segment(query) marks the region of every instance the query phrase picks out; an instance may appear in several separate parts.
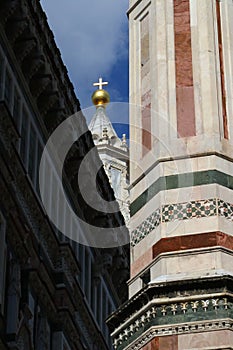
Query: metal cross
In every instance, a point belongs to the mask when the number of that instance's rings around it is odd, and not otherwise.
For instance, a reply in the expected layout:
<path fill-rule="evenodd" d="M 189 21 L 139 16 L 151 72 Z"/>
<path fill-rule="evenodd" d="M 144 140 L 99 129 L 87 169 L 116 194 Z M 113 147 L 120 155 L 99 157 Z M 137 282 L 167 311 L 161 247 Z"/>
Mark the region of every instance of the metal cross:
<path fill-rule="evenodd" d="M 101 78 L 100 76 L 99 81 L 98 83 L 93 83 L 93 86 L 98 86 L 100 90 L 101 88 L 102 90 L 103 85 L 108 85 L 108 82 L 103 82 L 102 80 L 102 76 Z"/>

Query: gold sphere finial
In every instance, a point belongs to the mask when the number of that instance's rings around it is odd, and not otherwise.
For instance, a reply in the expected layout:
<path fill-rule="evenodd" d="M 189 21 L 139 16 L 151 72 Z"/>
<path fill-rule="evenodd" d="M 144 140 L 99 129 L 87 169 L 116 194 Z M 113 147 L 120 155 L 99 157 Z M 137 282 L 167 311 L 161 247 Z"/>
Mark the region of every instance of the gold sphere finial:
<path fill-rule="evenodd" d="M 92 95 L 92 99 L 93 103 L 96 107 L 101 105 L 101 106 L 105 107 L 110 101 L 110 97 L 107 91 L 102 88 L 103 86 L 108 84 L 108 82 L 103 82 L 101 76 L 98 83 L 94 83 L 93 86 L 97 86 L 99 87 Z"/>
<path fill-rule="evenodd" d="M 110 97 L 108 93 L 108 92 L 103 89 L 98 89 L 93 93 L 92 98 L 93 104 L 97 106 L 101 105 L 106 106 L 110 101 Z"/>

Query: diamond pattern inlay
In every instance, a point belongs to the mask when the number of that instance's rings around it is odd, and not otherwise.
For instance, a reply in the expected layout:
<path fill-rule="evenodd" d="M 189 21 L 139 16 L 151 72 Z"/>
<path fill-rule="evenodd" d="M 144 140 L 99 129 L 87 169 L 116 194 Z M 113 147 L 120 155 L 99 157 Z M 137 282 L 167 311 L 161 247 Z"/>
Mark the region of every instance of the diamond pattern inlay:
<path fill-rule="evenodd" d="M 208 200 L 192 201 L 184 203 L 173 204 L 165 205 L 162 208 L 162 222 L 167 222 L 175 220 L 181 220 L 188 219 L 196 217 L 206 217 L 216 215 L 216 200 L 214 199 L 210 199 Z"/>
<path fill-rule="evenodd" d="M 221 216 L 222 216 L 229 220 L 233 221 L 233 204 L 228 203 L 223 201 L 223 200 L 218 199 L 218 215 Z"/>
<path fill-rule="evenodd" d="M 216 216 L 222 216 L 229 220 L 233 220 L 233 204 L 228 203 L 220 199 L 216 198 L 212 198 L 210 199 L 200 200 L 181 203 L 171 204 L 167 204 L 156 210 L 132 232 L 132 236 L 131 245 L 134 246 L 138 243 L 151 232 L 162 223 L 171 222 L 177 220 L 186 220 L 194 218 L 202 218 Z"/>
<path fill-rule="evenodd" d="M 133 231 L 132 232 L 132 242 L 136 243 L 133 245 L 135 245 L 138 243 L 155 228 L 160 225 L 160 217 L 161 217 L 159 208 L 155 211 Z"/>

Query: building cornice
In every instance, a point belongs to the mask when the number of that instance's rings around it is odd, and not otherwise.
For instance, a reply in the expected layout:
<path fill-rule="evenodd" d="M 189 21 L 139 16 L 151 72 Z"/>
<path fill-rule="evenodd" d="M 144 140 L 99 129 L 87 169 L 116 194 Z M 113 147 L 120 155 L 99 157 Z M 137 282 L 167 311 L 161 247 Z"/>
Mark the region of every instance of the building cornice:
<path fill-rule="evenodd" d="M 216 320 L 212 323 L 209 321 L 200 321 L 187 323 L 182 325 L 178 324 L 162 326 L 153 326 L 135 340 L 130 344 L 123 349 L 125 350 L 138 350 L 147 344 L 156 337 L 186 334 L 204 332 L 209 332 L 219 330 L 233 330 L 233 319 L 229 318 L 225 318 Z M 233 347 L 225 346 L 227 347 L 221 347 L 221 350 L 232 350 Z M 219 350 L 219 347 L 217 347 L 212 350 Z"/>
<path fill-rule="evenodd" d="M 158 299 L 165 295 L 169 295 L 168 300 L 172 298 L 176 298 L 183 294 L 187 296 L 189 295 L 193 295 L 197 296 L 200 291 L 200 298 L 203 294 L 203 290 L 208 291 L 208 294 L 211 294 L 214 289 L 216 293 L 222 293 L 224 289 L 224 291 L 230 291 L 231 295 L 233 292 L 233 276 L 229 275 L 218 275 L 216 276 L 205 276 L 201 278 L 195 278 L 191 277 L 184 280 L 180 280 L 164 281 L 153 283 L 147 285 L 134 295 L 127 301 L 115 312 L 108 318 L 108 322 L 110 326 L 114 325 L 114 329 L 116 329 L 130 317 L 128 316 L 137 312 L 143 308 L 147 303 L 155 298 Z"/>

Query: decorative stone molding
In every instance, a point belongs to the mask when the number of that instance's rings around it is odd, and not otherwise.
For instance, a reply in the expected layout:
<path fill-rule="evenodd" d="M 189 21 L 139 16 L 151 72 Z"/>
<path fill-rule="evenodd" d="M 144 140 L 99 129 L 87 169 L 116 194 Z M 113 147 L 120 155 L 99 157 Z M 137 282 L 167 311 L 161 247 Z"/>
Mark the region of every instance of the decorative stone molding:
<path fill-rule="evenodd" d="M 210 331 L 223 330 L 233 330 L 233 319 L 222 319 L 220 320 L 214 320 L 214 322 L 204 321 L 180 325 L 174 325 L 170 326 L 168 325 L 164 326 L 152 327 L 141 336 L 123 349 L 125 350 L 138 350 L 140 349 L 157 336 L 162 337 L 160 336 L 176 335 L 193 333 Z M 119 347 L 114 344 L 114 350 Z M 223 348 L 222 349 L 230 350 L 233 348 Z M 216 350 L 220 350 L 217 347 Z"/>
<path fill-rule="evenodd" d="M 233 329 L 233 312 L 232 314 L 233 302 L 227 297 L 213 297 L 209 299 L 197 299 L 185 301 L 173 302 L 168 302 L 162 305 L 157 301 L 152 302 L 149 308 L 136 313 L 127 320 L 112 334 L 114 349 L 118 349 L 120 345 L 125 344 L 123 349 L 139 349 L 131 345 L 127 346 L 136 336 L 138 344 L 141 346 L 140 339 L 147 339 L 147 335 L 151 327 L 155 330 L 155 334 L 151 335 L 151 337 L 175 334 L 189 333 L 202 330 L 207 330 L 219 328 L 229 328 Z M 202 318 L 204 322 L 192 322 L 193 317 L 192 314 L 195 313 L 195 319 Z M 226 319 L 230 317 L 230 321 L 219 321 L 219 319 Z M 179 317 L 183 314 L 182 318 Z"/>
<path fill-rule="evenodd" d="M 46 106 L 47 110 L 40 110 L 45 117 L 46 122 L 46 112 L 52 112 L 53 106 L 59 102 L 59 97 L 63 97 L 66 102 L 66 110 L 67 114 L 72 114 L 80 109 L 79 101 L 75 95 L 73 86 L 70 82 L 68 75 L 67 70 L 62 61 L 60 53 L 55 43 L 53 35 L 48 26 L 46 17 L 39 3 L 32 1 L 14 0 L 9 3 L 4 1 L 0 6 L 1 15 L 0 21 L 5 32 L 5 36 L 11 45 L 15 55 L 17 63 L 22 72 L 29 87 L 29 91 L 38 106 L 39 98 L 46 87 L 46 96 L 47 100 L 42 102 L 42 106 Z M 52 77 L 57 86 L 57 90 L 63 96 L 53 95 L 54 91 L 50 87 L 49 83 Z M 44 73 L 48 79 L 48 75 L 50 80 L 44 80 Z M 64 115 L 59 118 L 60 123 L 63 118 L 64 120 Z M 49 128 L 55 127 L 50 123 Z"/>

